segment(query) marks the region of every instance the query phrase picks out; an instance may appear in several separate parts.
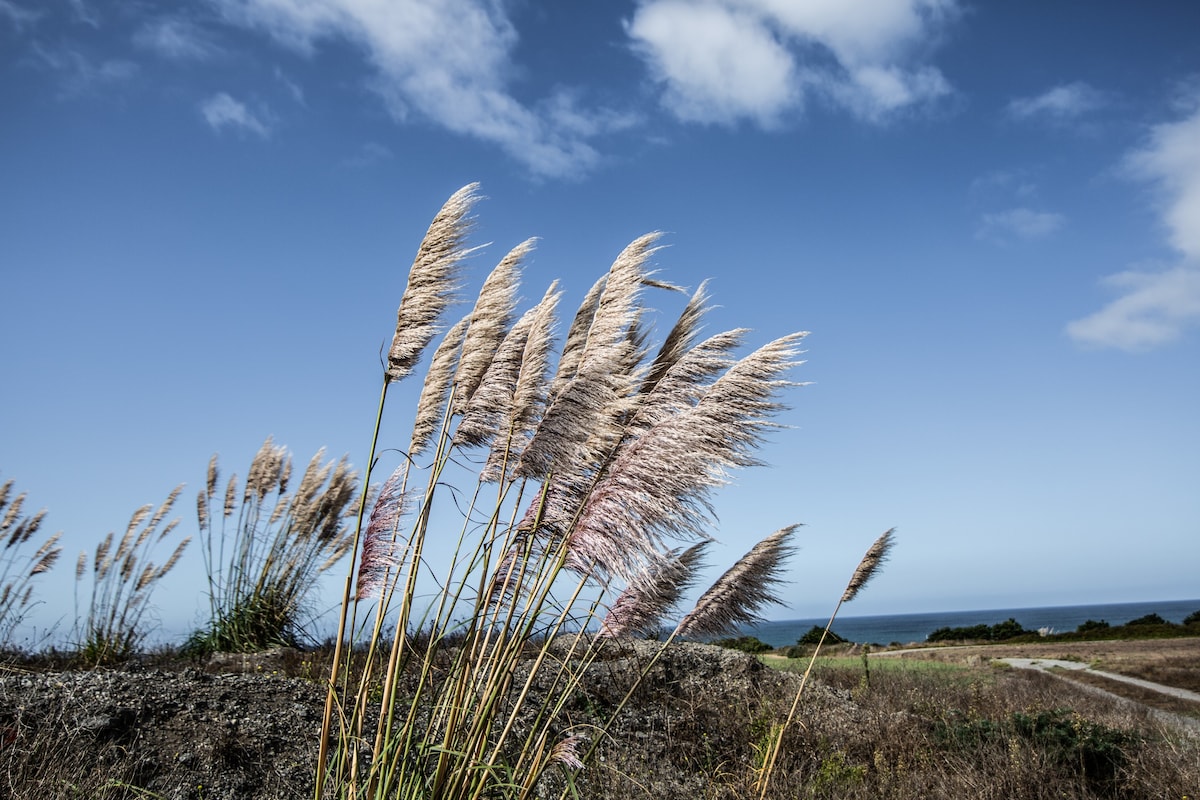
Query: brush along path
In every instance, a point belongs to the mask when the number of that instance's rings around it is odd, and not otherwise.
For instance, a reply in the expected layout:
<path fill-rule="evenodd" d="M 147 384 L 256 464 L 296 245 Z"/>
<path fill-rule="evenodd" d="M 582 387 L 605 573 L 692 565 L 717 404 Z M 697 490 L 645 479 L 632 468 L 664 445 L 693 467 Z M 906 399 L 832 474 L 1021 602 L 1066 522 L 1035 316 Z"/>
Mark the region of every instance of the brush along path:
<path fill-rule="evenodd" d="M 0 798 L 101 798 L 152 797 L 167 800 L 269 800 L 310 796 L 325 692 L 322 681 L 285 677 L 270 658 L 227 656 L 198 668 L 109 670 L 0 673 Z M 749 765 L 754 757 L 751 732 L 791 697 L 800 676 L 770 670 L 749 655 L 705 645 L 675 642 L 653 666 L 627 709 L 617 718 L 583 777 L 589 798 L 633 796 L 688 800 L 703 797 L 720 774 Z M 655 642 L 614 641 L 589 668 L 580 688 L 560 714 L 563 731 L 588 736 L 602 725 L 659 647 Z M 811 703 L 851 720 L 855 711 L 846 694 L 812 686 Z M 212 669 L 235 670 L 214 675 Z"/>

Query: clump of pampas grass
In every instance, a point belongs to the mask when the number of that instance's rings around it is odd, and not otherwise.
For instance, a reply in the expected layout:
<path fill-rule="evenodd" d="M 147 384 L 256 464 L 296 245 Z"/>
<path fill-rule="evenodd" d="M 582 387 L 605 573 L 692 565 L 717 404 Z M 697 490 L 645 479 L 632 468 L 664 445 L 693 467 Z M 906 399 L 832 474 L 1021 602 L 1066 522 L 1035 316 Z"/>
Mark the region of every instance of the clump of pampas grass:
<path fill-rule="evenodd" d="M 36 577 L 49 571 L 61 557 L 60 532 L 45 538 L 33 552 L 29 553 L 29 542 L 38 534 L 46 514 L 45 508 L 31 515 L 23 513 L 26 493 L 13 496 L 14 480 L 7 480 L 0 487 L 0 648 L 11 647 L 14 631 L 21 623 L 32 606 Z"/>
<path fill-rule="evenodd" d="M 466 245 L 479 188 L 473 183 L 455 193 L 436 215 L 413 261 L 383 373 L 365 484 L 376 467 L 390 389 L 414 372 L 439 333 L 415 406 L 407 449 L 371 505 L 360 495 L 321 736 L 316 797 L 528 797 L 548 791 L 546 780 L 584 768 L 603 732 L 572 730 L 560 714 L 589 665 L 612 639 L 659 632 L 695 580 L 714 529 L 713 497 L 734 470 L 759 465 L 755 452 L 775 424 L 805 333 L 791 333 L 744 353 L 748 329 L 703 335 L 708 293 L 702 284 L 656 347 L 647 293 L 683 291 L 659 278 L 651 266 L 661 235 L 651 232 L 632 241 L 587 292 L 557 347 L 557 310 L 564 293 L 553 283 L 525 313 L 518 313 L 520 268 L 533 255 L 533 239 L 518 244 L 491 270 L 470 310 L 455 324 L 444 319 L 464 284 L 459 269 L 476 250 Z M 766 537 L 722 576 L 666 638 L 714 636 L 755 620 L 761 608 L 776 600 L 795 525 Z M 432 547 L 449 548 L 450 556 L 434 566 Z"/>
<path fill-rule="evenodd" d="M 123 534 L 118 539 L 113 532 L 107 533 L 92 553 L 80 552 L 76 564 L 77 599 L 80 587 L 89 583 L 87 614 L 76 618 L 82 626 L 79 643 L 80 656 L 87 662 L 102 664 L 126 659 L 136 652 L 147 634 L 144 620 L 153 591 L 167 574 L 176 566 L 191 540 L 191 536 L 177 539 L 178 518 L 165 522 L 183 488 L 182 484 L 173 489 L 159 506 L 145 505 L 134 512 Z M 171 545 L 169 540 L 175 540 L 174 546 L 164 560 L 156 562 L 153 557 L 157 549 Z"/>
<path fill-rule="evenodd" d="M 185 648 L 191 652 L 254 651 L 277 645 L 298 646 L 303 638 L 301 614 L 317 577 L 341 561 L 349 553 L 353 540 L 351 529 L 358 493 L 357 474 L 345 459 L 324 462 L 324 451 L 317 452 L 294 481 L 292 455 L 269 437 L 251 460 L 244 481 L 232 474 L 220 492 L 218 456 L 209 461 L 205 486 L 197 496 L 197 516 L 209 588 L 210 614 L 207 626 L 191 636 Z"/>

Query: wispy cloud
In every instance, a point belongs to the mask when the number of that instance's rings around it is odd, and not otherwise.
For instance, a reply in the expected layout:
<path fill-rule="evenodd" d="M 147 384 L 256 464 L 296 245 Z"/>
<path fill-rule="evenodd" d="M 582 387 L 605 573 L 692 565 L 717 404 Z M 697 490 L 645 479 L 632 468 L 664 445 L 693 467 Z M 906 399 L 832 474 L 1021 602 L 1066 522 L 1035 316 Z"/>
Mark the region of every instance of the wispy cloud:
<path fill-rule="evenodd" d="M 305 106 L 306 102 L 303 89 L 286 75 L 283 72 L 280 68 L 276 67 L 274 71 L 274 75 L 277 81 L 281 83 L 291 97 L 298 105 Z"/>
<path fill-rule="evenodd" d="M 539 176 L 569 176 L 588 170 L 600 160 L 590 139 L 613 129 L 613 117 L 572 105 L 566 126 L 561 107 L 557 117 L 517 101 L 506 88 L 513 69 L 510 57 L 519 37 L 500 4 L 483 0 L 398 0 L 386 3 L 370 3 L 359 0 L 216 0 L 229 21 L 260 30 L 299 50 L 312 52 L 322 40 L 341 39 L 363 48 L 377 76 L 373 84 L 396 120 L 404 121 L 414 114 L 430 120 L 448 130 L 494 144 Z M 580 123 L 586 123 L 587 133 L 581 133 Z"/>
<path fill-rule="evenodd" d="M 220 50 L 203 30 L 193 22 L 180 18 L 166 18 L 145 22 L 135 33 L 133 39 L 135 45 L 169 60 L 178 61 L 205 61 L 218 54 Z"/>
<path fill-rule="evenodd" d="M 84 0 L 67 0 L 72 10 L 75 20 L 81 23 L 86 24 L 94 28 L 100 28 L 100 17 L 98 12 L 94 9 Z"/>
<path fill-rule="evenodd" d="M 200 105 L 200 110 L 205 120 L 213 130 L 219 132 L 226 129 L 250 133 L 264 139 L 270 137 L 269 113 L 263 112 L 257 114 L 251 111 L 247 106 L 223 92 L 210 97 Z"/>
<path fill-rule="evenodd" d="M 955 12 L 954 0 L 865 0 L 852 4 L 771 0 L 643 0 L 625 27 L 635 50 L 647 63 L 653 76 L 663 87 L 662 104 L 683 121 L 731 124 L 744 119 L 768 126 L 801 109 L 807 96 L 814 93 L 866 120 L 880 123 L 902 109 L 916 107 L 948 93 L 951 86 L 936 68 L 920 63 L 919 46 L 928 42 Z"/>
<path fill-rule="evenodd" d="M 1060 121 L 1076 119 L 1103 106 L 1106 102 L 1104 94 L 1084 82 L 1075 82 L 1054 87 L 1037 96 L 1014 99 L 1007 105 L 1008 114 L 1020 119 L 1042 118 Z"/>
<path fill-rule="evenodd" d="M 1015 239 L 1030 241 L 1047 237 L 1062 227 L 1067 219 L 1061 214 L 1020 207 L 1000 212 L 986 213 L 981 216 L 977 237 L 997 241 L 1008 241 Z"/>
<path fill-rule="evenodd" d="M 1132 352 L 1145 351 L 1177 340 L 1186 328 L 1193 326 L 1200 320 L 1200 268 L 1182 265 L 1163 271 L 1126 271 L 1104 278 L 1102 284 L 1121 293 L 1119 297 L 1097 312 L 1068 324 L 1066 333 L 1080 344 L 1121 349 Z"/>
<path fill-rule="evenodd" d="M 40 15 L 38 12 L 29 9 L 11 0 L 0 0 L 0 19 L 6 19 L 19 31 L 36 22 Z"/>
<path fill-rule="evenodd" d="M 1146 350 L 1178 339 L 1186 329 L 1200 325 L 1200 95 L 1200 90 L 1188 99 L 1189 115 L 1181 120 L 1155 126 L 1144 145 L 1130 154 L 1124 163 L 1131 175 L 1150 182 L 1155 187 L 1160 211 L 1170 245 L 1181 255 L 1180 263 L 1165 269 L 1126 271 L 1104 278 L 1104 285 L 1121 293 L 1119 297 L 1098 311 L 1067 326 L 1068 336 L 1083 344 L 1132 350 Z"/>
<path fill-rule="evenodd" d="M 123 59 L 107 59 L 96 62 L 78 50 L 69 47 L 47 48 L 35 42 L 30 50 L 41 65 L 60 75 L 60 95 L 65 96 L 75 96 L 99 91 L 107 87 L 126 82 L 135 77 L 139 71 L 137 64 Z"/>
<path fill-rule="evenodd" d="M 1032 198 L 1038 194 L 1039 188 L 1028 169 L 1018 169 L 1016 170 L 995 170 L 979 176 L 972 180 L 968 188 L 972 198 L 978 201 L 994 201 L 998 197 Z"/>
<path fill-rule="evenodd" d="M 343 164 L 348 167 L 357 168 L 369 167 L 394 158 L 393 152 L 385 146 L 376 142 L 367 142 L 362 145 L 355 154 L 344 160 Z"/>

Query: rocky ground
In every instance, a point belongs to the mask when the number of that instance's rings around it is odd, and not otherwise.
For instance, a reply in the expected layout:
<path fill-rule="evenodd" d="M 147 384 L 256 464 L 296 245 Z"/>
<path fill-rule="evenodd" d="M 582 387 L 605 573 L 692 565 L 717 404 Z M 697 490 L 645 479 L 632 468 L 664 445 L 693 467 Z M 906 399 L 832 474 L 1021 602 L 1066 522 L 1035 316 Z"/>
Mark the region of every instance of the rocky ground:
<path fill-rule="evenodd" d="M 295 670 L 296 654 L 284 652 L 255 657 L 229 656 L 197 665 L 65 671 L 0 670 L 0 796 L 19 798 L 165 798 L 171 800 L 240 800 L 244 798 L 302 798 L 310 796 L 325 694 L 320 677 L 286 677 Z M 614 731 L 613 745 L 604 747 L 591 773 L 612 792 L 614 777 L 639 796 L 662 798 L 705 796 L 711 773 L 752 757 L 749 739 L 764 702 L 793 693 L 798 676 L 777 673 L 745 654 L 703 645 L 677 644 L 653 668 L 634 707 L 624 713 Z M 588 687 L 567 712 L 573 725 L 593 724 L 617 703 L 657 645 L 641 642 L 591 666 Z"/>

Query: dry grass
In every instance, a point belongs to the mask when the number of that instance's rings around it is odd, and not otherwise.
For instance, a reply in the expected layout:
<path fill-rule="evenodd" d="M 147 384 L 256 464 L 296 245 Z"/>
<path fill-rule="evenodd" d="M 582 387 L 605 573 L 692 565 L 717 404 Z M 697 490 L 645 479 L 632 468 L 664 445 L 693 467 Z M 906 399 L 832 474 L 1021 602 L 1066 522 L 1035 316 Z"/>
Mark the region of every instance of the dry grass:
<path fill-rule="evenodd" d="M 797 755 L 790 772 L 791 788 L 775 787 L 780 797 L 813 797 L 1136 798 L 1193 796 L 1200 783 L 1200 752 L 1196 740 L 1158 722 L 1149 712 L 1039 673 L 968 665 L 969 654 L 962 660 L 876 662 L 867 685 L 862 667 L 847 658 L 818 669 L 821 682 L 847 692 L 857 706 L 850 718 L 810 713 L 797 739 L 788 749 Z"/>
<path fill-rule="evenodd" d="M 976 664 L 997 658 L 1022 657 L 1081 661 L 1096 669 L 1116 673 L 1200 693 L 1200 637 L 1169 639 L 1091 641 L 1087 642 L 1060 642 L 937 647 L 890 651 L 877 657 L 944 661 L 951 663 Z"/>

